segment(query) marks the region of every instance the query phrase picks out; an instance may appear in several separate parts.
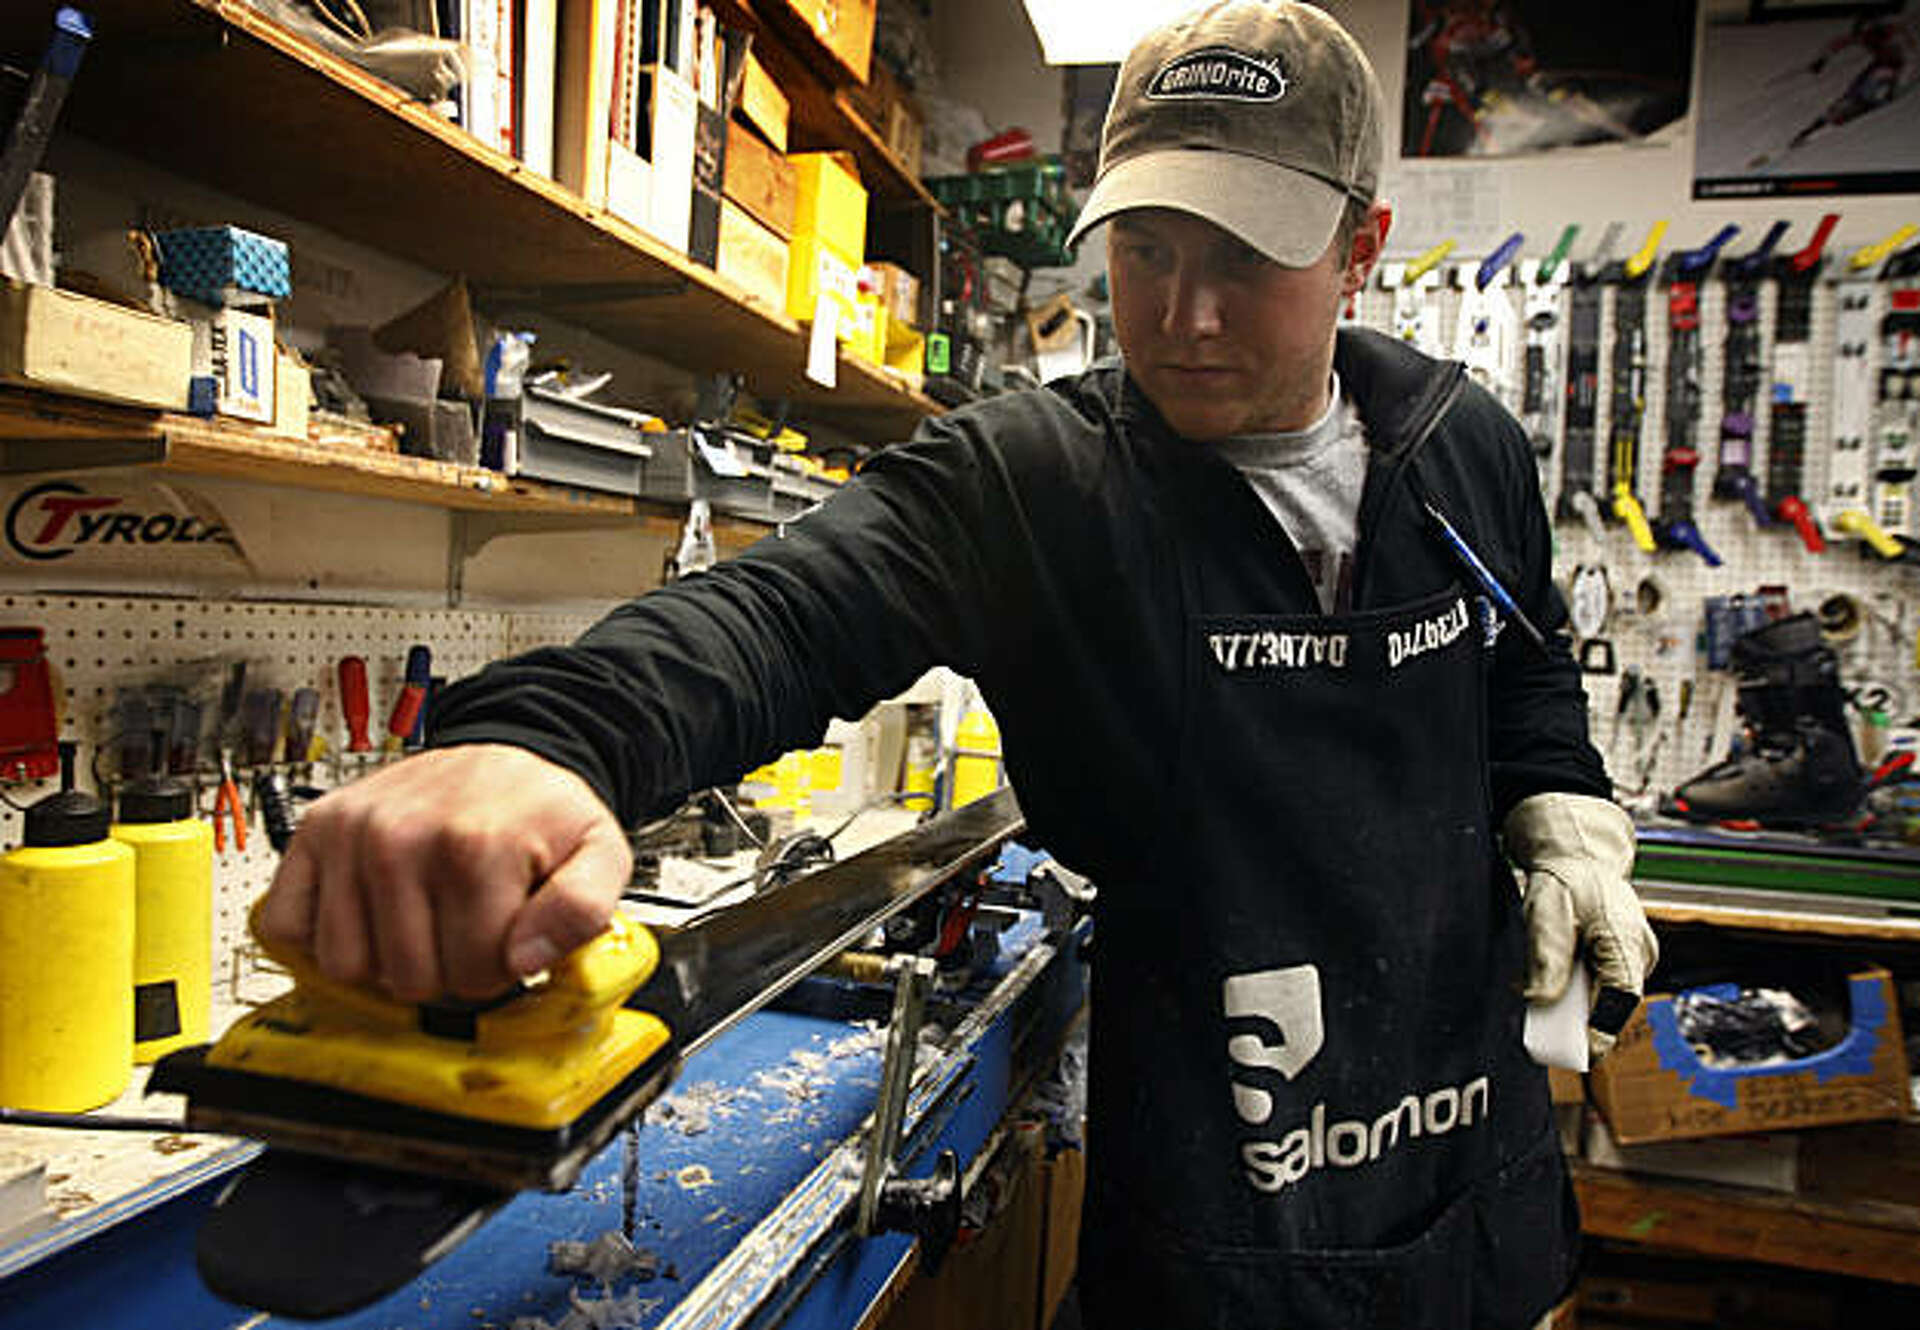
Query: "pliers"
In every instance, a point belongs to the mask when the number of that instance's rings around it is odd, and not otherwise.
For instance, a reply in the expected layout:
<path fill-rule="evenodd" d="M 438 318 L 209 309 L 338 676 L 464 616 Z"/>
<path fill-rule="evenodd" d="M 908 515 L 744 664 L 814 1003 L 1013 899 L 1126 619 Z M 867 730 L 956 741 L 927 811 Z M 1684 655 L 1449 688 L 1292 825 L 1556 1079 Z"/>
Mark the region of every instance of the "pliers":
<path fill-rule="evenodd" d="M 226 839 L 222 819 L 223 812 L 231 819 L 236 849 L 244 853 L 247 847 L 247 814 L 234 778 L 228 753 L 223 746 L 219 753 L 220 782 L 212 816 L 213 830 L 216 850 L 224 852 Z"/>

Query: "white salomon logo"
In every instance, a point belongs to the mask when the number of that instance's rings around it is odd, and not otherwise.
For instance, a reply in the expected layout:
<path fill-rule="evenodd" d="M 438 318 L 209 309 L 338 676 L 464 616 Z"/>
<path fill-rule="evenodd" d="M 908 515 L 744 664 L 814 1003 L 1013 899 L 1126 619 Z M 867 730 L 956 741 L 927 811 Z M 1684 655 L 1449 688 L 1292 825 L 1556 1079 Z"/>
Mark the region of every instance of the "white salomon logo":
<path fill-rule="evenodd" d="M 1301 965 L 1227 977 L 1222 987 L 1226 1019 L 1257 1018 L 1272 1026 L 1278 1041 L 1253 1034 L 1236 1034 L 1228 1039 L 1228 1055 L 1243 1067 L 1274 1070 L 1290 1081 L 1319 1053 L 1324 1041 L 1318 969 L 1312 965 Z M 1257 1126 L 1268 1122 L 1273 1110 L 1272 1094 L 1236 1076 L 1232 1087 L 1236 1109 L 1245 1123 Z"/>
<path fill-rule="evenodd" d="M 1343 1119 L 1323 1101 L 1299 1107 L 1304 1116 L 1289 1129 L 1269 1128 L 1268 1138 L 1242 1141 L 1239 1151 L 1244 1178 L 1257 1192 L 1277 1194 L 1319 1168 L 1350 1169 L 1377 1162 L 1384 1154 L 1409 1143 L 1474 1128 L 1487 1121 L 1491 1106 L 1491 1084 L 1484 1074 L 1457 1085 L 1403 1091 L 1386 1111 Z M 1227 977 L 1222 988 L 1227 1020 L 1257 1019 L 1274 1028 L 1278 1040 L 1250 1033 L 1229 1036 L 1229 1058 L 1240 1067 L 1277 1072 L 1290 1082 L 1318 1055 L 1325 1039 L 1319 971 L 1309 964 Z M 1274 1095 L 1236 1073 L 1232 1086 L 1235 1109 L 1249 1127 L 1268 1127 L 1274 1111 Z"/>

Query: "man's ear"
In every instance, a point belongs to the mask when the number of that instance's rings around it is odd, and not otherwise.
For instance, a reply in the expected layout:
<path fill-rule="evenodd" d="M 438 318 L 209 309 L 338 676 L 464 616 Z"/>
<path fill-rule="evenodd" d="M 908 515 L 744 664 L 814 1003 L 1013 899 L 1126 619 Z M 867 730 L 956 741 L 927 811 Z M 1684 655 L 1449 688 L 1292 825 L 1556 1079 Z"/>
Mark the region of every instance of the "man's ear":
<path fill-rule="evenodd" d="M 1343 293 L 1350 297 L 1362 290 L 1384 250 L 1384 243 L 1391 227 L 1393 216 L 1391 207 L 1376 199 L 1369 207 L 1364 219 L 1354 234 L 1343 277 Z"/>

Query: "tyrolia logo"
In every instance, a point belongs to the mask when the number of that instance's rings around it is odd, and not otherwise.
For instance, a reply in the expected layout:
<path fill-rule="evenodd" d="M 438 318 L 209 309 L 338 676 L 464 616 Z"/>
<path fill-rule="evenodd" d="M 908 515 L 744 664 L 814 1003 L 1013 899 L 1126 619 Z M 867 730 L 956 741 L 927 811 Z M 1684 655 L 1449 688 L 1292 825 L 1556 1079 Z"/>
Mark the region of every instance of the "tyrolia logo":
<path fill-rule="evenodd" d="M 234 544 L 227 527 L 191 515 L 165 511 L 142 511 L 131 508 L 125 495 L 92 494 L 72 482 L 52 481 L 27 489 L 15 498 L 6 513 L 5 534 L 8 546 L 21 557 L 38 561 L 56 560 L 86 549 L 121 546 L 134 548 L 170 545 Z"/>

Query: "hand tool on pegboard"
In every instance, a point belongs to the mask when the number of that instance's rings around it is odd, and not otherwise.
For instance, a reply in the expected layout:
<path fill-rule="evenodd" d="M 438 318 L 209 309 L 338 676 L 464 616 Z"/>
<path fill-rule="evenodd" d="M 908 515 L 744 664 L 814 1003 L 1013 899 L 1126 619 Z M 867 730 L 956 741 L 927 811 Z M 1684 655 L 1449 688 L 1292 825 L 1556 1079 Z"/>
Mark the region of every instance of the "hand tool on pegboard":
<path fill-rule="evenodd" d="M 57 742 L 59 727 L 52 676 L 40 627 L 0 627 L 0 694 L 0 779 L 17 782 L 47 779 L 59 773 L 60 762 Z"/>
<path fill-rule="evenodd" d="M 1567 225 L 1547 258 L 1521 263 L 1518 272 L 1522 298 L 1523 339 L 1519 418 L 1532 446 L 1544 488 L 1550 471 L 1549 460 L 1559 445 L 1561 417 L 1565 399 L 1563 387 L 1566 330 L 1562 312 L 1569 272 L 1568 255 L 1580 229 L 1576 223 Z"/>
<path fill-rule="evenodd" d="M 1439 290 L 1441 285 L 1441 264 L 1456 248 L 1456 241 L 1448 238 L 1405 264 L 1382 264 L 1381 281 L 1393 294 L 1392 330 L 1395 336 L 1436 357 L 1446 354 L 1440 328 Z"/>
<path fill-rule="evenodd" d="M 368 677 L 365 659 L 357 655 L 347 655 L 338 662 L 338 675 L 342 716 L 348 733 L 347 748 L 348 753 L 362 753 L 371 751 L 372 745 L 369 731 L 370 703 Z"/>
<path fill-rule="evenodd" d="M 1879 327 L 1882 356 L 1876 387 L 1874 459 L 1874 509 L 1881 529 L 1905 545 L 1916 536 L 1913 489 L 1916 475 L 1916 430 L 1920 428 L 1920 244 L 1915 244 L 1890 258 L 1882 272 L 1889 284 L 1888 311 Z"/>
<path fill-rule="evenodd" d="M 1858 538 L 1884 559 L 1902 558 L 1905 547 L 1880 527 L 1872 511 L 1874 468 L 1872 452 L 1874 411 L 1874 371 L 1872 359 L 1877 339 L 1879 284 L 1876 278 L 1884 262 L 1920 228 L 1909 223 L 1878 242 L 1853 252 L 1844 266 L 1836 288 L 1837 313 L 1831 387 L 1832 417 L 1825 498 L 1834 529 Z"/>
<path fill-rule="evenodd" d="M 318 690 L 311 687 L 302 687 L 295 690 L 289 703 L 284 758 L 288 764 L 306 771 L 313 760 L 320 696 Z"/>
<path fill-rule="evenodd" d="M 1666 393 L 1664 416 L 1666 435 L 1662 456 L 1660 508 L 1656 526 L 1657 539 L 1663 548 L 1692 550 L 1711 567 L 1721 566 L 1722 559 L 1707 543 L 1694 520 L 1694 487 L 1699 458 L 1697 430 L 1701 410 L 1702 378 L 1701 292 L 1720 250 L 1738 233 L 1738 226 L 1728 224 L 1702 247 L 1677 252 L 1668 261 L 1668 330 Z"/>
<path fill-rule="evenodd" d="M 220 696 L 220 711 L 214 735 L 216 761 L 219 777 L 212 814 L 216 851 L 225 851 L 229 825 L 236 849 L 244 853 L 247 847 L 247 813 L 234 774 L 234 754 L 241 741 L 242 710 L 246 693 L 247 663 L 243 660 L 229 663 Z"/>
<path fill-rule="evenodd" d="M 1790 223 L 1778 219 L 1755 250 L 1722 262 L 1719 272 L 1726 289 L 1726 331 L 1723 346 L 1722 411 L 1717 462 L 1712 492 L 1715 499 L 1742 501 L 1759 527 L 1772 524 L 1772 515 L 1762 495 L 1754 469 L 1755 413 L 1762 373 L 1761 301 L 1762 283 L 1771 265 L 1773 252 Z"/>
<path fill-rule="evenodd" d="M 1610 223 L 1590 259 L 1574 266 L 1569 275 L 1572 292 L 1569 311 L 1564 439 L 1561 460 L 1561 481 L 1555 516 L 1560 520 L 1579 519 L 1587 526 L 1597 544 L 1605 538 L 1595 477 L 1598 430 L 1598 390 L 1604 295 L 1603 277 L 1612 262 L 1613 252 L 1624 230 L 1624 223 Z"/>
<path fill-rule="evenodd" d="M 388 752 L 403 751 L 420 720 L 431 678 L 431 649 L 423 644 L 413 644 L 408 651 L 402 682 L 387 721 L 385 747 Z"/>
<path fill-rule="evenodd" d="M 1511 265 L 1524 241 L 1523 233 L 1515 232 L 1476 266 L 1458 265 L 1454 276 L 1461 289 L 1452 354 L 1465 365 L 1470 375 L 1512 411 L 1518 405 L 1517 381 L 1519 325 L 1509 287 Z"/>
<path fill-rule="evenodd" d="M 1639 455 L 1647 397 L 1648 337 L 1646 324 L 1647 296 L 1659 247 L 1668 225 L 1664 220 L 1655 223 L 1640 249 L 1611 274 L 1615 295 L 1609 418 L 1608 486 L 1611 516 L 1625 524 L 1638 548 L 1651 554 L 1657 546 L 1636 489 Z"/>
<path fill-rule="evenodd" d="M 1823 250 L 1839 219 L 1838 213 L 1825 213 L 1808 244 L 1795 253 L 1775 260 L 1776 293 L 1767 457 L 1767 504 L 1776 519 L 1791 524 L 1809 552 L 1824 552 L 1826 542 L 1803 497 L 1806 450 L 1809 436 L 1807 392 L 1811 381 L 1811 338 L 1814 295 L 1823 262 Z"/>

